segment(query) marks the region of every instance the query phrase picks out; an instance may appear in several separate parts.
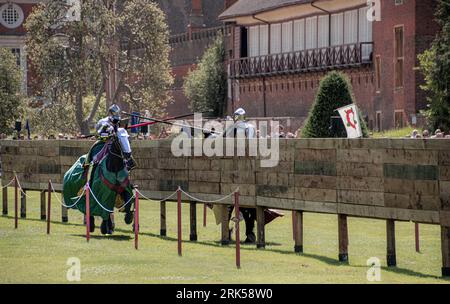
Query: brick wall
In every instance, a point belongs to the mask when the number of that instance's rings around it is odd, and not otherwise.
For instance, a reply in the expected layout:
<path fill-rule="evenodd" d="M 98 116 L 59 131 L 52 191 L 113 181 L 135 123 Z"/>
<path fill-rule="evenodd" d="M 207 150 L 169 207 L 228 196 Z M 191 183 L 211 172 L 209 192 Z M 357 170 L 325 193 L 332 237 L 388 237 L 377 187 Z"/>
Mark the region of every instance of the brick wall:
<path fill-rule="evenodd" d="M 266 116 L 273 117 L 297 117 L 293 129 L 299 128 L 307 117 L 315 98 L 320 80 L 327 74 L 323 73 L 307 73 L 281 77 L 270 77 L 266 78 L 265 83 L 266 92 L 265 96 L 266 104 Z M 264 82 L 263 78 L 252 79 L 235 81 L 235 90 L 239 90 L 239 94 L 235 95 L 234 108 L 243 107 L 247 111 L 247 115 L 253 117 L 262 117 L 265 115 L 264 110 Z M 369 120 L 374 121 L 374 110 L 372 99 L 374 88 L 374 73 L 372 68 L 366 69 L 356 69 L 344 70 L 352 83 L 354 96 L 357 103 L 365 116 L 369 115 Z M 233 112 L 232 105 L 230 102 L 228 112 Z"/>

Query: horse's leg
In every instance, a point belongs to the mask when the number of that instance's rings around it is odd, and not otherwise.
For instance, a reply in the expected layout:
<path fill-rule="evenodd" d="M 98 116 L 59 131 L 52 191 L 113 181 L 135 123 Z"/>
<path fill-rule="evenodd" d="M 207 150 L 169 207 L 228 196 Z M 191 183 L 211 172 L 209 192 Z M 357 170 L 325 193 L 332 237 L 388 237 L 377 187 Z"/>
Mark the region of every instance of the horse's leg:
<path fill-rule="evenodd" d="M 132 202 L 130 201 L 131 197 L 130 193 L 128 191 L 124 191 L 122 194 L 122 197 L 124 201 L 124 203 L 128 203 L 125 207 L 125 215 L 124 220 L 127 225 L 131 224 L 133 221 L 133 213 L 131 210 L 131 208 Z"/>
<path fill-rule="evenodd" d="M 243 210 L 242 211 L 246 226 L 246 238 L 245 243 L 255 243 L 256 239 L 256 237 L 253 231 L 254 230 L 256 215 L 256 209 L 252 208 L 243 208 Z"/>

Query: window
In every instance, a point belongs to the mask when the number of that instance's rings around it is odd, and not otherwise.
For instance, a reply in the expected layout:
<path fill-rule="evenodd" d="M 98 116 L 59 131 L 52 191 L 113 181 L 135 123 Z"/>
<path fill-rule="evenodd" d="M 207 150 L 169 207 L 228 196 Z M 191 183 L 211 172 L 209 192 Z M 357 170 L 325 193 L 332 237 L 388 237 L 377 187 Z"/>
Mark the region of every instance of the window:
<path fill-rule="evenodd" d="M 251 26 L 249 29 L 249 55 L 250 57 L 259 56 L 259 26 Z"/>
<path fill-rule="evenodd" d="M 352 10 L 345 12 L 345 13 L 344 19 L 345 17 L 344 26 L 344 44 L 352 44 L 357 42 L 358 40 L 357 24 L 358 18 L 358 10 Z"/>
<path fill-rule="evenodd" d="M 16 4 L 7 3 L 7 4 L 2 5 L 0 8 L 0 23 L 5 27 L 9 29 L 13 29 L 19 27 L 23 22 L 24 18 L 24 14 L 21 8 L 21 7 Z"/>
<path fill-rule="evenodd" d="M 292 42 L 293 35 L 292 37 L 293 23 L 291 22 L 287 22 L 282 24 L 282 52 L 284 53 L 288 52 L 292 52 L 293 48 L 293 40 Z"/>
<path fill-rule="evenodd" d="M 376 73 L 376 91 L 379 92 L 380 92 L 381 88 L 381 58 L 379 54 L 378 56 L 377 54 L 375 63 Z"/>
<path fill-rule="evenodd" d="M 329 19 L 328 15 L 324 15 L 326 16 L 319 16 L 318 21 L 318 38 L 319 36 L 318 42 L 318 46 L 319 48 L 328 47 L 329 45 Z"/>
<path fill-rule="evenodd" d="M 404 52 L 403 47 L 404 43 L 404 39 L 403 26 L 398 26 L 400 27 L 395 27 L 394 31 L 395 35 L 395 45 L 394 49 L 395 55 L 395 88 L 399 88 L 403 87 L 403 74 Z"/>
<path fill-rule="evenodd" d="M 376 128 L 378 132 L 381 132 L 382 130 L 382 113 L 381 111 L 377 111 L 376 114 Z"/>
<path fill-rule="evenodd" d="M 401 5 L 405 2 L 402 0 L 394 0 L 396 7 L 397 5 Z"/>
<path fill-rule="evenodd" d="M 270 45 L 270 53 L 272 54 L 276 54 L 281 53 L 281 24 L 271 24 Z"/>
<path fill-rule="evenodd" d="M 298 51 L 306 49 L 305 48 L 305 21 L 306 20 L 303 19 L 294 21 L 294 51 Z"/>
<path fill-rule="evenodd" d="M 394 125 L 395 123 L 395 128 L 402 128 L 404 127 L 403 118 L 403 110 L 399 110 L 395 111 L 395 118 Z"/>
<path fill-rule="evenodd" d="M 338 14 L 333 14 L 331 17 L 331 45 L 335 46 L 340 45 L 342 45 L 344 40 L 343 39 L 344 35 L 343 31 L 344 25 L 343 26 L 344 14 L 342 13 Z"/>
<path fill-rule="evenodd" d="M 359 10 L 359 42 L 371 42 L 372 40 L 372 22 L 368 20 L 367 16 L 368 8 L 369 7 L 364 7 Z M 369 60 L 371 57 L 372 49 L 372 45 L 368 44 L 363 44 L 362 47 L 362 59 L 365 60 Z"/>
<path fill-rule="evenodd" d="M 311 17 L 306 19 L 306 49 L 313 49 L 317 48 L 317 17 Z"/>
<path fill-rule="evenodd" d="M 260 38 L 259 49 L 259 55 L 267 55 L 269 52 L 269 30 L 268 25 L 261 25 L 259 28 L 259 33 L 260 35 L 259 40 Z"/>
<path fill-rule="evenodd" d="M 17 66 L 21 66 L 20 48 L 12 48 L 11 50 L 13 54 L 16 58 L 16 62 Z"/>

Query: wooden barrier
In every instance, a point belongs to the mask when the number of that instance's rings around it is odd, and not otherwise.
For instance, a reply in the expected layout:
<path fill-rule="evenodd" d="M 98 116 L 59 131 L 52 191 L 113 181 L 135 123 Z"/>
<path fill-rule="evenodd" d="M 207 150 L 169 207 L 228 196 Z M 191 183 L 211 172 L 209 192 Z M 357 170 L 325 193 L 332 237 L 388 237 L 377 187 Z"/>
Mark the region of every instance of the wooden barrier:
<path fill-rule="evenodd" d="M 394 139 L 281 139 L 279 143 L 279 161 L 277 166 L 269 168 L 261 166 L 262 157 L 238 156 L 217 156 L 213 157 L 197 156 L 176 157 L 171 153 L 171 140 L 132 142 L 133 154 L 139 166 L 133 173 L 133 182 L 140 184 L 140 191 L 147 197 L 159 201 L 176 191 L 178 187 L 196 197 L 206 200 L 216 200 L 232 192 L 239 186 L 241 207 L 255 207 L 261 223 L 264 208 L 269 208 L 296 211 L 293 226 L 294 250 L 300 253 L 303 249 L 303 212 L 312 212 L 334 214 L 338 215 L 339 255 L 342 259 L 348 258 L 348 234 L 346 221 L 349 216 L 387 220 L 387 259 L 390 266 L 395 266 L 395 220 L 440 225 L 442 230 L 443 275 L 448 274 L 450 266 L 448 232 L 450 225 L 450 140 Z M 44 141 L 3 141 L 0 144 L 3 186 L 14 177 L 15 171 L 24 190 L 46 190 L 47 182 L 51 178 L 56 191 L 61 191 L 63 175 L 81 155 L 87 153 L 93 141 L 52 140 Z M 228 212 L 226 207 L 232 204 L 231 200 L 216 203 L 224 207 L 222 223 L 222 244 L 229 244 Z M 265 245 L 265 225 L 257 224 L 257 246 L 261 248 Z M 161 236 L 165 231 L 165 204 L 161 204 Z M 225 142 L 223 151 L 235 141 L 231 139 Z M 182 202 L 190 202 L 189 197 L 182 193 Z M 7 196 L 3 195 L 3 213 Z"/>

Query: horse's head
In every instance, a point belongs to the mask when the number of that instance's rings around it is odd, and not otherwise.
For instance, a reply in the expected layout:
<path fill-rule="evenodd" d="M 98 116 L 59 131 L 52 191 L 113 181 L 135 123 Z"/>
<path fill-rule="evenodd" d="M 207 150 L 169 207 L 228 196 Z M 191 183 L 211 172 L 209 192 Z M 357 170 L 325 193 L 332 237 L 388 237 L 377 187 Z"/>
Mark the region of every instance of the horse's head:
<path fill-rule="evenodd" d="M 121 145 L 118 137 L 117 134 L 113 134 L 108 140 L 109 141 L 110 149 L 106 161 L 107 169 L 113 172 L 118 172 L 124 169 L 125 166 L 124 161 L 124 157 Z"/>

